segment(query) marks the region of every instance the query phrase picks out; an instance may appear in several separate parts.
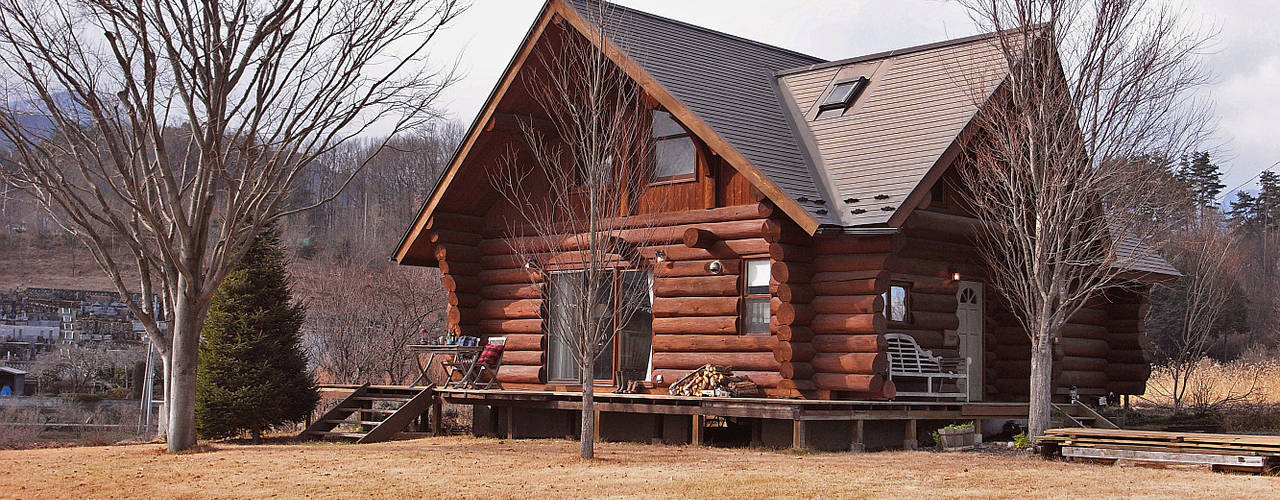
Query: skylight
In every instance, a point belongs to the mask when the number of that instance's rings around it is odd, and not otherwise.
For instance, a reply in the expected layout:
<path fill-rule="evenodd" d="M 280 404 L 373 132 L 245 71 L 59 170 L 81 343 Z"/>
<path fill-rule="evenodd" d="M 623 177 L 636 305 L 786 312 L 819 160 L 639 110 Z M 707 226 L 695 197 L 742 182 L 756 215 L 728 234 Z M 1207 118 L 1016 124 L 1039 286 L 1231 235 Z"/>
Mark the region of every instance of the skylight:
<path fill-rule="evenodd" d="M 816 118 L 823 118 L 842 115 L 862 91 L 869 80 L 865 77 L 859 77 L 855 79 L 836 83 L 819 106 L 819 112 Z"/>

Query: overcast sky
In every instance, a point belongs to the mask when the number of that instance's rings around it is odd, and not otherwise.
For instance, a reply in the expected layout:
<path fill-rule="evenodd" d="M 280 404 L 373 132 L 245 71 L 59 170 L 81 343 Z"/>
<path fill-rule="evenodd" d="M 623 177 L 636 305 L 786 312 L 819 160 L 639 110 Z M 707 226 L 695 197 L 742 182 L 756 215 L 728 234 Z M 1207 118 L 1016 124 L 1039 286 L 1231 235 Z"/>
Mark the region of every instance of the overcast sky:
<path fill-rule="evenodd" d="M 802 2 L 778 2 L 774 0 L 624 0 L 617 2 L 630 7 L 827 59 L 833 60 L 975 34 L 977 30 L 960 5 L 940 0 L 809 0 Z M 1179 4 L 1188 14 L 1191 23 L 1219 31 L 1211 52 L 1204 55 L 1205 65 L 1214 73 L 1215 83 L 1208 89 L 1218 116 L 1216 141 L 1221 150 L 1219 164 L 1225 169 L 1228 190 L 1248 181 L 1257 173 L 1280 160 L 1280 42 L 1280 0 L 1168 0 Z M 456 57 L 465 78 L 445 94 L 441 106 L 455 119 L 469 124 L 496 82 L 542 5 L 542 0 L 473 0 L 473 5 L 448 32 L 442 35 L 433 51 L 438 62 Z"/>

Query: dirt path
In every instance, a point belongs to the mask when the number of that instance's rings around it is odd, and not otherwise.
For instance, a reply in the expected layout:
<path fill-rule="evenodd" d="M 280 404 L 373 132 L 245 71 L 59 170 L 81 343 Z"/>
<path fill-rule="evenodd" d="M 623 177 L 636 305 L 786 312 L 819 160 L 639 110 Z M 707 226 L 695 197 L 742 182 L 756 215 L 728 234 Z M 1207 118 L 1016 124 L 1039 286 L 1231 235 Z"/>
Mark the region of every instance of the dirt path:
<path fill-rule="evenodd" d="M 1203 472 L 1143 469 L 1054 462 L 1026 457 L 1000 457 L 970 453 L 890 452 L 855 454 L 798 454 L 782 451 L 702 448 L 608 443 L 597 447 L 601 459 L 587 464 L 577 460 L 575 442 L 559 440 L 504 440 L 449 437 L 364 445 L 317 443 L 261 445 L 215 444 L 200 452 L 165 455 L 157 445 L 70 448 L 0 452 L 0 498 L 110 498 L 123 497 L 182 498 L 311 497 L 326 498 L 485 497 L 490 498 L 637 497 L 722 499 L 776 497 L 825 498 L 1160 498 L 1181 497 L 1268 498 L 1280 491 L 1280 478 Z"/>

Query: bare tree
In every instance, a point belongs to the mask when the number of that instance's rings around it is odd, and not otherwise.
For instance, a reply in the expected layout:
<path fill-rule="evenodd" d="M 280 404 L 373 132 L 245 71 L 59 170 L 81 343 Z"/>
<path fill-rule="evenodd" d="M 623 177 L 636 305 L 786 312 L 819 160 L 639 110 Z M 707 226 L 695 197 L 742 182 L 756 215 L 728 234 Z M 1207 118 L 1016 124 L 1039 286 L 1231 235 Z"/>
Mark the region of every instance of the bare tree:
<path fill-rule="evenodd" d="M 422 1 L 289 0 L 274 2 L 251 0 L 215 2 L 92 0 L 1 0 L 0 5 L 0 52 L 8 77 L 4 84 L 8 104 L 0 113 L 0 131 L 10 144 L 6 182 L 33 194 L 64 228 L 76 235 L 126 298 L 139 291 L 146 302 L 163 290 L 169 318 L 159 318 L 153 304 L 125 299 L 163 356 L 168 448 L 177 452 L 194 445 L 194 389 L 200 331 L 213 293 L 265 224 L 331 199 L 345 183 L 307 203 L 291 203 L 291 194 L 314 159 L 378 123 L 396 133 L 433 118 L 430 105 L 452 76 L 425 68 L 426 49 L 435 35 L 462 10 L 454 0 Z M 111 239 L 127 246 L 132 263 L 118 258 L 108 248 Z M 124 267 L 136 267 L 140 282 L 126 283 Z M 159 324 L 168 319 L 167 333 Z"/>
<path fill-rule="evenodd" d="M 961 171 L 970 204 L 983 229 L 977 245 L 989 267 L 991 283 L 1007 300 L 1032 343 L 1029 432 L 1038 437 L 1049 424 L 1053 388 L 1052 366 L 1054 347 L 1068 318 L 1107 289 L 1127 285 L 1125 263 L 1136 257 L 1130 249 L 1148 233 L 1160 229 L 1148 217 L 1159 177 L 1134 166 L 1132 159 L 1153 153 L 1175 158 L 1199 141 L 1206 122 L 1203 108 L 1189 97 L 1189 91 L 1205 80 L 1195 58 L 1205 39 L 1186 31 L 1176 13 L 1142 0 L 965 0 L 974 22 L 991 31 L 1008 76 L 975 118 L 979 129 L 966 144 L 971 163 Z"/>
<path fill-rule="evenodd" d="M 545 282 L 544 296 L 549 297 L 547 328 L 557 344 L 549 355 L 572 357 L 583 390 L 580 435 L 582 458 L 594 458 L 594 386 L 599 357 L 610 354 L 618 331 L 627 328 L 638 313 L 650 307 L 648 264 L 639 251 L 651 240 L 657 219 L 638 215 L 644 203 L 654 203 L 654 198 L 645 196 L 656 174 L 652 164 L 653 141 L 650 137 L 650 108 L 638 86 L 602 52 L 612 21 L 608 5 L 601 1 L 590 22 L 597 30 L 594 41 L 567 29 L 558 51 L 542 53 L 525 85 L 546 117 L 521 119 L 522 144 L 513 145 L 491 177 L 492 185 L 510 205 L 505 239 L 514 255 L 530 269 L 531 280 Z"/>

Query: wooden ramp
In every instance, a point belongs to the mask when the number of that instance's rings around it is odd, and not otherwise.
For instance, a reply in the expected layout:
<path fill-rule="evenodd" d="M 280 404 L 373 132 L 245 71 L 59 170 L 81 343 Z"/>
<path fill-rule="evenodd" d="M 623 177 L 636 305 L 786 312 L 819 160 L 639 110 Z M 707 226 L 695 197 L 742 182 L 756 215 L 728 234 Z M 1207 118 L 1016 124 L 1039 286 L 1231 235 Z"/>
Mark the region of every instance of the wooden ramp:
<path fill-rule="evenodd" d="M 340 439 L 363 443 L 386 441 L 407 428 L 415 419 L 423 415 L 432 405 L 435 395 L 434 386 L 418 387 L 394 386 L 380 386 L 365 384 L 353 388 L 351 393 L 302 432 L 298 437 L 324 439 Z M 354 425 L 357 430 L 341 431 L 335 429 L 344 424 Z"/>
<path fill-rule="evenodd" d="M 1063 456 L 1068 459 L 1098 461 L 1124 464 L 1196 466 L 1216 470 L 1266 472 L 1280 465 L 1280 436 L 1243 435 L 1088 428 L 1059 428 L 1047 430 L 1038 442 L 1044 453 Z"/>

